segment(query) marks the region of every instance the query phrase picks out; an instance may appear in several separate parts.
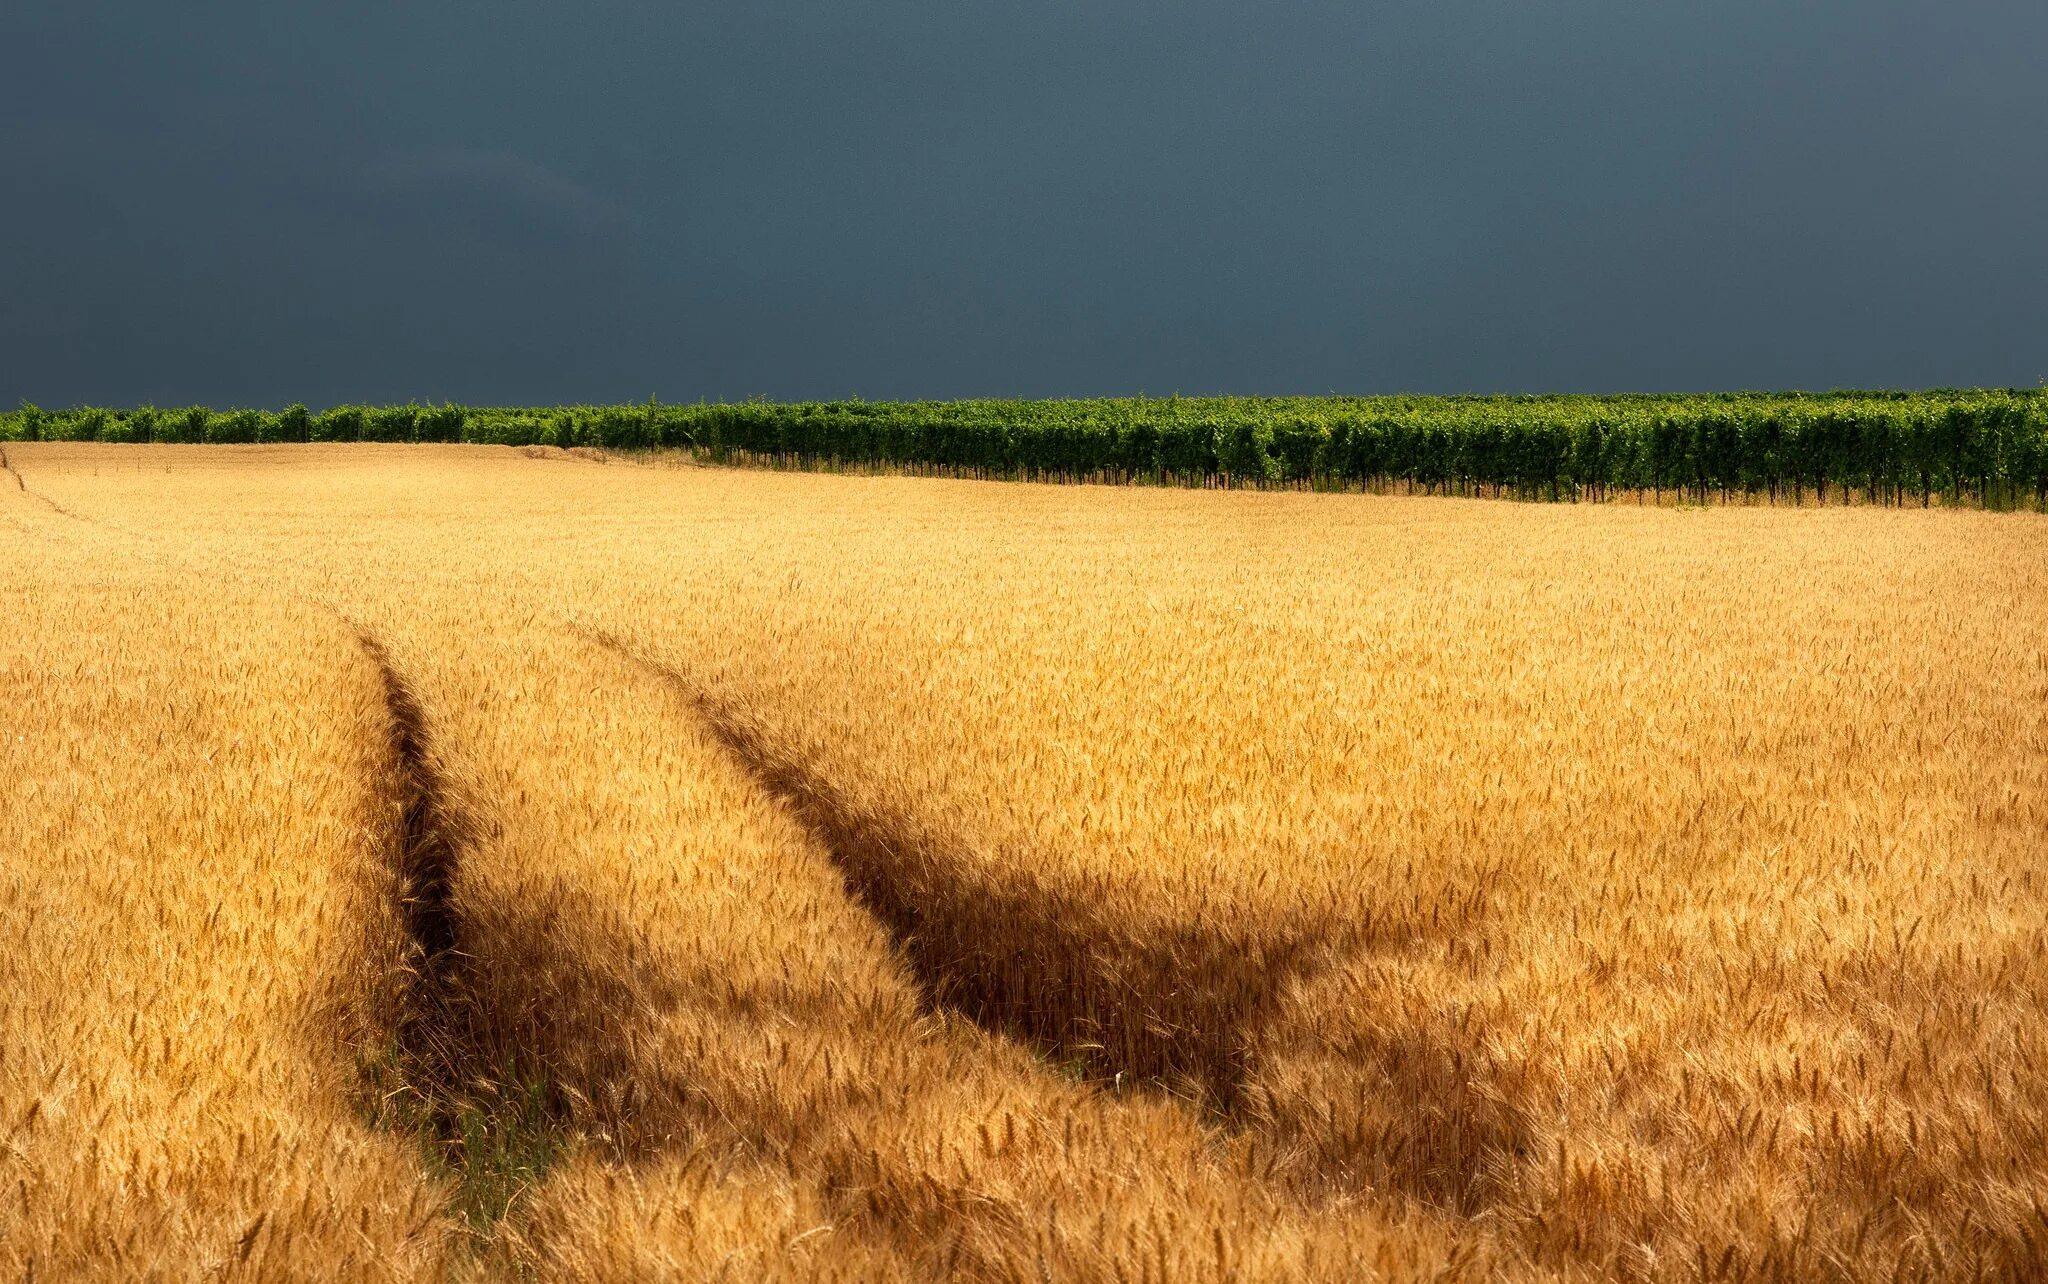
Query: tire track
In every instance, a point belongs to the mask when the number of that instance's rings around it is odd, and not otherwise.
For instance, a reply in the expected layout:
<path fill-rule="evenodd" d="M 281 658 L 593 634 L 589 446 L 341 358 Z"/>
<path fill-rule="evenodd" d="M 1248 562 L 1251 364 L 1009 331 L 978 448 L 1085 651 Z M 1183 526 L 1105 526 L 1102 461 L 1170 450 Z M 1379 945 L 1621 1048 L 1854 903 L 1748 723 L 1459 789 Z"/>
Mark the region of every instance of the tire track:
<path fill-rule="evenodd" d="M 393 663 L 388 651 L 376 636 L 353 624 L 357 642 L 376 668 L 387 717 L 399 814 L 394 842 L 394 870 L 400 882 L 400 919 L 417 954 L 421 986 L 433 993 L 445 991 L 451 967 L 458 959 L 460 924 L 452 904 L 452 889 L 459 863 L 459 828 L 444 800 L 443 785 L 430 757 L 425 716 L 415 693 Z"/>
<path fill-rule="evenodd" d="M 93 524 L 93 520 L 74 511 L 48 496 L 28 486 L 23 475 L 7 454 L 4 447 L 0 447 L 0 468 L 14 479 L 19 491 L 47 506 L 50 510 L 76 521 Z"/>
<path fill-rule="evenodd" d="M 428 721 L 415 689 L 377 635 L 332 601 L 234 566 L 202 567 L 187 555 L 154 547 L 158 537 L 77 513 L 28 486 L 16 464 L 0 450 L 0 463 L 22 492 L 84 527 L 134 536 L 132 551 L 178 575 L 221 575 L 255 593 L 280 596 L 332 617 L 351 635 L 373 667 L 384 711 L 390 764 L 382 787 L 393 808 L 391 827 L 381 840 L 397 892 L 396 916 L 407 941 L 405 972 L 393 994 L 382 995 L 390 1047 L 359 1063 L 365 1112 L 373 1123 L 414 1137 L 455 1184 L 457 1209 L 480 1237 L 487 1238 L 511 1205 L 568 1146 L 567 1104 L 545 1081 L 544 1068 L 526 1055 L 512 1021 L 500 1020 L 477 983 L 455 894 L 461 855 L 472 841 L 468 818 L 451 801 L 435 763 Z"/>
<path fill-rule="evenodd" d="M 1278 940 L 1232 933 L 1227 925 L 1192 923 L 1150 932 L 1144 940 L 1103 918 L 1083 894 L 1033 879 L 1030 869 L 1019 869 L 1010 888 L 961 887 L 952 857 L 907 820 L 862 808 L 809 766 L 777 750 L 744 713 L 703 691 L 688 675 L 605 632 L 584 635 L 677 688 L 713 736 L 763 790 L 795 815 L 827 850 L 854 897 L 887 928 L 932 1007 L 950 1010 L 993 1032 L 1018 1039 L 1100 1083 L 1148 1085 L 1227 1121 L 1236 1115 L 1251 1071 L 1255 1036 L 1279 1008 L 1290 987 L 1371 929 L 1306 919 Z"/>
<path fill-rule="evenodd" d="M 665 1184 L 692 1153 L 729 1153 L 814 1191 L 836 1235 L 898 1257 L 923 1277 L 982 1279 L 1289 1279 L 1325 1277 L 1318 1266 L 1406 1253 L 1390 1220 L 1356 1202 L 1318 1208 L 1273 1176 L 1280 1148 L 1214 1128 L 1183 1103 L 1152 1091 L 1114 1093 L 1033 1057 L 1030 1043 L 918 968 L 833 855 L 700 719 L 684 683 L 584 630 L 551 623 L 544 632 L 585 645 L 490 646 L 450 673 L 435 667 L 434 698 L 450 700 L 449 762 L 479 799 L 478 866 L 465 882 L 475 966 L 495 1018 L 517 1024 L 529 999 L 538 1005 L 529 1038 L 557 1070 L 602 1172 Z M 566 1232 L 557 1216 L 577 1207 L 575 1179 L 567 1169 L 534 1204 L 535 1244 Z M 540 655 L 551 678 L 530 682 L 505 673 L 507 658 Z M 1432 1228 L 1415 1248 L 1436 1270 L 1440 1262 Z M 570 1232 L 549 1251 L 591 1251 Z"/>
<path fill-rule="evenodd" d="M 452 802 L 434 759 L 427 717 L 415 690 L 376 634 L 342 616 L 377 674 L 391 755 L 386 790 L 395 812 L 384 843 L 396 889 L 397 917 L 407 940 L 407 967 L 390 1017 L 392 1048 L 388 1061 L 365 1067 L 373 1117 L 382 1125 L 415 1135 L 457 1182 L 456 1204 L 479 1237 L 488 1238 L 519 1196 L 534 1186 L 554 1158 L 567 1148 L 567 1106 L 547 1082 L 541 1066 L 525 1063 L 472 980 L 464 921 L 456 894 L 463 853 L 473 845 L 469 821 Z"/>
<path fill-rule="evenodd" d="M 1087 1074 L 1096 1084 L 1156 1088 L 1281 1158 L 1282 1181 L 1315 1203 L 1383 1183 L 1445 1212 L 1472 1214 L 1498 1197 L 1530 1148 L 1519 1068 L 1496 1065 L 1485 1051 L 1488 1032 L 1419 1005 L 1400 983 L 1435 946 L 1474 926 L 1486 913 L 1478 897 L 1429 926 L 1388 926 L 1305 917 L 1275 940 L 1202 924 L 1142 934 L 1102 919 L 1085 897 L 1016 871 L 1008 889 L 960 885 L 958 858 L 937 846 L 912 822 L 862 808 L 810 766 L 779 750 L 749 716 L 699 688 L 686 673 L 607 633 L 578 631 L 673 686 L 719 744 L 822 843 L 856 900 L 886 927 L 932 1008 L 949 1011 Z M 1356 1019 L 1328 1029 L 1314 1017 L 1328 995 L 1341 994 Z M 1345 1088 L 1347 1107 L 1325 1113 L 1325 1074 Z"/>

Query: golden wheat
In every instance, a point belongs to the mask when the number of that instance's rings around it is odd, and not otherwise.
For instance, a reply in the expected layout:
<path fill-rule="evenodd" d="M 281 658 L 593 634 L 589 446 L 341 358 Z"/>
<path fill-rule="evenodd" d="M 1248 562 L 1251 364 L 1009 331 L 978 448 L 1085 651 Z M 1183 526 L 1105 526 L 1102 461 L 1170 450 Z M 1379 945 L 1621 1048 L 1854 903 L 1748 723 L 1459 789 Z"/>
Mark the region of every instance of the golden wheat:
<path fill-rule="evenodd" d="M 2041 882 L 2048 841 L 2048 527 L 1996 514 L 1562 508 L 1304 495 L 1201 494 L 641 469 L 483 451 L 38 449 L 18 452 L 27 482 L 88 525 L 216 582 L 334 607 L 380 634 L 420 698 L 454 836 L 471 1059 L 535 1058 L 576 1152 L 499 1232 L 499 1259 L 587 1280 L 627 1273 L 1118 1278 L 1465 1273 L 1661 1278 L 2034 1278 L 2047 1242 Z"/>
<path fill-rule="evenodd" d="M 362 1122 L 355 1058 L 374 1052 L 404 957 L 380 835 L 389 825 L 385 737 L 362 657 L 308 610 L 170 579 L 101 533 L 2 493 L 8 526 L 0 531 L 0 687 L 8 699 L 0 746 L 0 1080 L 0 1273 L 11 1279 L 408 1279 L 441 1275 L 450 1241 L 442 1184 L 428 1178 L 413 1147 Z"/>

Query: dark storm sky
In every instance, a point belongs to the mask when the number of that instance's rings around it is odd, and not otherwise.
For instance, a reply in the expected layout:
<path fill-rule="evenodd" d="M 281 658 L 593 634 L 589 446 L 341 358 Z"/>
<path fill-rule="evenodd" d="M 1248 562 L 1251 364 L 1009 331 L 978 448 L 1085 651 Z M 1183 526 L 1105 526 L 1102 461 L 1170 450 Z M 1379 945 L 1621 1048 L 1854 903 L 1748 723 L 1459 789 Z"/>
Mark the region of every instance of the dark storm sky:
<path fill-rule="evenodd" d="M 0 403 L 457 399 L 476 402 L 773 397 L 1672 389 L 2034 383 L 2048 376 L 2048 5 L 2039 0 L 1588 0 L 1362 3 L 753 3 L 723 7 L 645 3 L 14 3 L 0 6 Z"/>

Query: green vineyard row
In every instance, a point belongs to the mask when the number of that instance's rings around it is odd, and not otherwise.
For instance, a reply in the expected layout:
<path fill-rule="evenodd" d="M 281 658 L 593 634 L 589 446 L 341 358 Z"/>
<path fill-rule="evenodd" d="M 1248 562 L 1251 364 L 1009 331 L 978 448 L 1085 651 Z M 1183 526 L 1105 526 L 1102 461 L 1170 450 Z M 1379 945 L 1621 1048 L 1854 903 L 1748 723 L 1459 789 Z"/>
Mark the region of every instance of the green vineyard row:
<path fill-rule="evenodd" d="M 1574 500 L 1644 490 L 1708 498 L 1834 499 L 2048 508 L 2048 390 L 1492 397 L 1144 398 L 1020 401 L 661 404 L 519 408 L 445 405 L 339 406 L 315 413 L 298 404 L 283 410 L 24 408 L 0 415 L 0 440 L 209 443 L 324 442 L 463 442 L 504 445 L 686 450 L 709 460 L 810 468 L 883 468 L 984 477 L 1372 489 L 1394 486 L 1440 493 Z"/>

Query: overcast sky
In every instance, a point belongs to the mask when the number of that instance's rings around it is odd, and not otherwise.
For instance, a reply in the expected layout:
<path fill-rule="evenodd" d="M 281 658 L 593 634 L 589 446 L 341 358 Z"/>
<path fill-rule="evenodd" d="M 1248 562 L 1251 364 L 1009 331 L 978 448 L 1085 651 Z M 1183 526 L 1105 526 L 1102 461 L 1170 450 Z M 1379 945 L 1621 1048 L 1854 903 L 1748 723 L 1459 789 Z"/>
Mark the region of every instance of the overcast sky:
<path fill-rule="evenodd" d="M 1429 0 L 1250 3 L 788 3 L 364 3 L 317 5 L 14 0 L 0 8 L 0 404 L 453 400 L 478 403 L 772 397 L 1511 391 L 2035 384 L 2048 377 L 2048 5 L 2039 0 Z"/>

